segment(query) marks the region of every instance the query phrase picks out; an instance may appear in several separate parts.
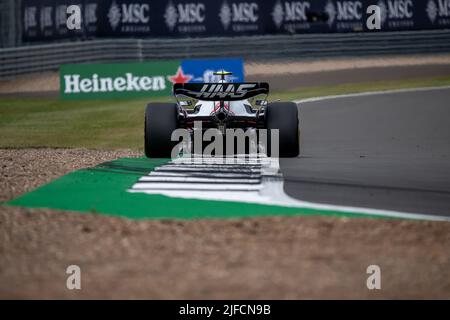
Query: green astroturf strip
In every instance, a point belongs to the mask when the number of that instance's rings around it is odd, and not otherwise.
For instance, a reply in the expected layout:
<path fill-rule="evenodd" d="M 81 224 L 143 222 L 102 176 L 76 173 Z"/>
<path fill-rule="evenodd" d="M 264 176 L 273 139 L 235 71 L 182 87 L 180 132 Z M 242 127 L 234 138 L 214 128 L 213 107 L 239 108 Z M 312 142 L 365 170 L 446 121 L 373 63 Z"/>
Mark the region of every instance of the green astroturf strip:
<path fill-rule="evenodd" d="M 168 160 L 162 159 L 132 158 L 124 158 L 101 164 L 96 167 L 75 171 L 5 204 L 37 208 L 49 208 L 120 216 L 133 219 L 150 218 L 178 218 L 182 219 L 201 218 L 223 218 L 280 215 L 311 215 L 315 214 L 359 217 L 368 215 L 302 208 L 295 208 L 247 203 L 174 198 L 161 195 L 150 195 L 142 193 L 131 193 L 126 191 L 141 177 Z"/>

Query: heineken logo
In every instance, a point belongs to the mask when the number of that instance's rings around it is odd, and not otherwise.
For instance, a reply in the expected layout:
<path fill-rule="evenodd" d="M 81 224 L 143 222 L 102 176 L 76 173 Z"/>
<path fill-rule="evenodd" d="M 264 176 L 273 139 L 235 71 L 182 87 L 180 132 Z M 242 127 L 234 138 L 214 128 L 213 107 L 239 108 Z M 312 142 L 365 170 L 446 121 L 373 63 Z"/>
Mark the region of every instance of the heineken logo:
<path fill-rule="evenodd" d="M 151 77 L 147 76 L 135 76 L 131 73 L 126 73 L 123 77 L 119 76 L 114 78 L 112 77 L 100 77 L 96 74 L 93 74 L 91 78 L 83 78 L 78 74 L 64 75 L 64 93 L 75 93 L 106 92 L 111 92 L 118 91 L 116 92 L 131 91 L 158 91 L 166 89 L 165 80 L 164 76 L 155 76 Z"/>
<path fill-rule="evenodd" d="M 140 97 L 165 96 L 170 95 L 172 87 L 167 77 L 174 74 L 177 69 L 180 65 L 180 61 L 176 60 L 162 61 L 135 63 L 99 64 L 82 64 L 62 65 L 60 68 L 60 95 L 62 99 L 116 99 Z"/>
<path fill-rule="evenodd" d="M 243 71 L 242 60 L 232 59 L 209 60 L 165 60 L 138 62 L 103 64 L 74 64 L 60 65 L 60 98 L 72 100 L 89 99 L 123 99 L 134 98 L 167 97 L 173 94 L 172 88 L 174 84 L 186 84 L 190 82 L 202 82 L 206 73 L 222 68 L 226 68 L 235 72 L 237 76 L 234 80 L 243 80 Z"/>

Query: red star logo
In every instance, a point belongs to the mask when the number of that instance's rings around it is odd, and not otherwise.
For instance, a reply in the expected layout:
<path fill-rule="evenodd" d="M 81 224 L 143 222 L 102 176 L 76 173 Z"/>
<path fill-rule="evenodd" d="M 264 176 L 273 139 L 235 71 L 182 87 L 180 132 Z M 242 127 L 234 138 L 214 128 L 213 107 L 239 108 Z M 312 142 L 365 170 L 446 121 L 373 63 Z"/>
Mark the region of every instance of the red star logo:
<path fill-rule="evenodd" d="M 185 83 L 192 79 L 192 77 L 191 75 L 183 74 L 183 71 L 181 67 L 178 67 L 177 73 L 173 76 L 168 76 L 168 80 L 175 84 L 176 83 Z"/>

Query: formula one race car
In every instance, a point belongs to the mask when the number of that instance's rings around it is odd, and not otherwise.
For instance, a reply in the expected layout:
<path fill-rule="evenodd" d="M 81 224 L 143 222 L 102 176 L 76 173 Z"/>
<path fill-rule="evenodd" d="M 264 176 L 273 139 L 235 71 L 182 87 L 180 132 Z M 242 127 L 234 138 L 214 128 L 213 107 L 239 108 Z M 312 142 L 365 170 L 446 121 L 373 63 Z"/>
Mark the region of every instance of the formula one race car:
<path fill-rule="evenodd" d="M 215 83 L 194 83 L 174 84 L 173 93 L 178 103 L 148 103 L 145 113 L 145 153 L 147 157 L 158 158 L 170 158 L 178 141 L 172 141 L 172 133 L 177 129 L 182 128 L 187 130 L 192 137 L 196 129 L 204 132 L 212 127 L 224 134 L 229 129 L 255 130 L 264 129 L 270 142 L 266 144 L 265 153 L 269 156 L 277 156 L 272 149 L 271 138 L 271 132 L 278 128 L 277 151 L 279 157 L 295 157 L 299 155 L 299 127 L 298 112 L 296 104 L 292 102 L 267 102 L 269 87 L 268 83 L 230 83 L 224 78 L 232 73 L 223 71 L 213 73 L 222 79 Z M 200 129 L 196 126 L 201 123 Z"/>

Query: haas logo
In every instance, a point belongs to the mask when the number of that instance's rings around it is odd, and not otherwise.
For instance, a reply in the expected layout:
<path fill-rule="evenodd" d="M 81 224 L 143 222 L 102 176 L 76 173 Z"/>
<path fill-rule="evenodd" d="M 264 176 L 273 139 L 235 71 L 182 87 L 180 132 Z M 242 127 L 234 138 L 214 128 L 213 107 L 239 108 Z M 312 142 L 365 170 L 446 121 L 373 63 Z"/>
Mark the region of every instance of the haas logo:
<path fill-rule="evenodd" d="M 225 85 L 219 84 L 204 84 L 199 92 L 193 91 L 188 92 L 199 99 L 203 98 L 207 98 L 209 99 L 214 98 L 218 98 L 223 99 L 228 97 L 231 98 L 240 98 L 245 96 L 248 91 L 256 86 L 256 84 L 240 84 L 236 86 L 232 84 Z"/>

